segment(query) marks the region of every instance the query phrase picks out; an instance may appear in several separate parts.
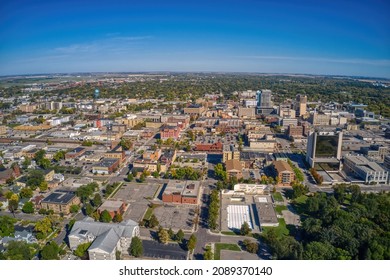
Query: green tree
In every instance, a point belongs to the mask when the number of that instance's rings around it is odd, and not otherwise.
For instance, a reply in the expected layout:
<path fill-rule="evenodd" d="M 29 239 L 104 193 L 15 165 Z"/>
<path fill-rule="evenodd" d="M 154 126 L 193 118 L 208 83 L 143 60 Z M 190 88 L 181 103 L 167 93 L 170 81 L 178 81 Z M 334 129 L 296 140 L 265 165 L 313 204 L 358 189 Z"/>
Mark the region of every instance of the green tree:
<path fill-rule="evenodd" d="M 152 214 L 149 220 L 148 225 L 150 228 L 154 228 L 158 226 L 159 225 L 159 221 L 158 221 L 156 216 L 153 214 Z"/>
<path fill-rule="evenodd" d="M 131 140 L 122 138 L 119 144 L 123 149 L 124 150 L 130 150 L 132 148 L 133 144 Z"/>
<path fill-rule="evenodd" d="M 83 259 L 87 259 L 87 251 L 90 246 L 92 243 L 93 242 L 88 242 L 78 245 L 78 246 L 74 252 L 74 256 L 75 255 Z"/>
<path fill-rule="evenodd" d="M 257 242 L 253 242 L 248 239 L 245 239 L 243 242 L 244 245 L 247 252 L 248 251 L 250 253 L 256 254 L 258 251 L 258 244 Z"/>
<path fill-rule="evenodd" d="M 34 204 L 31 202 L 27 202 L 23 205 L 22 210 L 25 213 L 34 213 Z"/>
<path fill-rule="evenodd" d="M 15 231 L 14 227 L 16 220 L 10 217 L 6 216 L 0 216 L 0 235 L 1 237 L 13 235 Z"/>
<path fill-rule="evenodd" d="M 38 165 L 41 165 L 41 161 L 45 158 L 46 152 L 46 151 L 42 149 L 38 151 L 37 151 L 34 156 L 34 159 Z"/>
<path fill-rule="evenodd" d="M 132 180 L 133 182 L 134 177 L 132 173 L 129 173 L 127 177 L 127 181 L 131 182 Z"/>
<path fill-rule="evenodd" d="M 214 255 L 211 250 L 211 248 L 212 247 L 208 246 L 207 245 L 205 253 L 203 255 L 203 259 L 206 260 L 212 260 L 214 259 Z"/>
<path fill-rule="evenodd" d="M 31 198 L 33 195 L 33 191 L 29 188 L 23 188 L 21 189 L 19 194 L 20 198 Z"/>
<path fill-rule="evenodd" d="M 175 239 L 180 242 L 184 239 L 184 233 L 180 228 L 176 234 Z"/>
<path fill-rule="evenodd" d="M 197 241 L 197 239 L 195 235 L 193 234 L 192 234 L 189 239 L 187 245 L 187 249 L 191 252 L 195 249 Z"/>
<path fill-rule="evenodd" d="M 129 254 L 137 258 L 142 256 L 143 254 L 143 245 L 141 239 L 138 237 L 136 236 L 132 238 L 131 244 L 129 250 Z"/>
<path fill-rule="evenodd" d="M 42 181 L 39 186 L 40 193 L 41 192 L 46 192 L 48 189 L 48 183 L 46 181 Z"/>
<path fill-rule="evenodd" d="M 226 185 L 221 181 L 217 181 L 216 186 L 217 190 L 221 190 L 226 188 Z"/>
<path fill-rule="evenodd" d="M 309 190 L 307 186 L 301 183 L 297 182 L 293 182 L 292 186 L 293 190 L 293 198 L 297 198 L 301 196 L 306 194 Z"/>
<path fill-rule="evenodd" d="M 44 158 L 42 159 L 41 159 L 38 165 L 42 168 L 46 170 L 46 169 L 50 168 L 51 164 L 51 161 L 49 159 L 45 158 Z"/>
<path fill-rule="evenodd" d="M 85 211 L 86 215 L 90 216 L 94 211 L 94 209 L 90 203 L 86 203 L 85 206 Z"/>
<path fill-rule="evenodd" d="M 52 223 L 49 217 L 44 217 L 44 218 L 36 222 L 34 230 L 41 233 L 44 235 L 52 231 Z"/>
<path fill-rule="evenodd" d="M 106 210 L 105 210 L 101 212 L 100 217 L 100 221 L 106 223 L 108 223 L 112 221 L 112 219 L 110 213 Z"/>
<path fill-rule="evenodd" d="M 72 228 L 76 221 L 75 219 L 71 219 L 67 225 L 66 227 L 68 232 L 70 232 Z"/>
<path fill-rule="evenodd" d="M 215 175 L 219 180 L 226 181 L 227 179 L 227 174 L 224 167 L 221 163 L 217 163 L 219 164 L 215 165 L 214 170 Z"/>
<path fill-rule="evenodd" d="M 168 243 L 169 239 L 169 235 L 167 231 L 161 227 L 160 227 L 157 233 L 158 234 L 158 238 L 159 242 L 164 244 Z"/>
<path fill-rule="evenodd" d="M 102 199 L 100 194 L 98 193 L 97 192 L 94 196 L 93 200 L 92 200 L 94 208 L 95 207 L 99 207 L 102 203 Z"/>
<path fill-rule="evenodd" d="M 27 157 L 25 157 L 24 161 L 22 163 L 22 167 L 23 169 L 27 169 L 31 164 L 31 159 Z"/>
<path fill-rule="evenodd" d="M 57 162 L 58 162 L 65 159 L 65 156 L 66 152 L 62 150 L 58 151 L 53 155 L 53 160 Z"/>
<path fill-rule="evenodd" d="M 215 190 L 214 189 L 211 193 L 210 198 L 210 203 L 208 211 L 209 216 L 208 217 L 208 225 L 210 229 L 216 229 L 217 227 L 217 221 L 219 214 L 219 191 Z"/>
<path fill-rule="evenodd" d="M 73 205 L 70 207 L 70 211 L 71 213 L 75 213 L 79 212 L 80 208 L 80 206 L 78 205 Z"/>
<path fill-rule="evenodd" d="M 9 210 L 13 213 L 18 209 L 19 203 L 19 196 L 15 194 L 12 194 L 11 198 L 8 201 L 8 206 Z"/>
<path fill-rule="evenodd" d="M 304 259 L 309 260 L 330 260 L 335 259 L 335 248 L 330 244 L 326 242 L 325 243 L 313 241 L 313 242 L 308 243 L 305 249 L 303 256 Z"/>
<path fill-rule="evenodd" d="M 116 213 L 113 219 L 113 222 L 118 223 L 122 222 L 123 220 L 123 218 L 121 214 L 120 213 Z"/>
<path fill-rule="evenodd" d="M 240 229 L 240 231 L 241 235 L 245 235 L 244 236 L 249 234 L 251 232 L 251 228 L 250 228 L 248 223 L 245 221 L 242 225 Z"/>
<path fill-rule="evenodd" d="M 98 184 L 95 182 L 89 184 L 80 186 L 76 191 L 76 194 L 81 200 L 83 202 L 87 201 L 89 198 L 94 192 L 98 187 Z"/>
<path fill-rule="evenodd" d="M 51 242 L 46 244 L 42 249 L 40 253 L 42 261 L 43 260 L 58 260 L 59 258 L 59 253 L 60 249 L 56 242 L 52 241 Z"/>
<path fill-rule="evenodd" d="M 175 234 L 172 229 L 173 228 L 169 228 L 168 233 L 169 236 L 171 240 L 174 240 L 175 238 Z"/>
<path fill-rule="evenodd" d="M 139 183 L 143 183 L 144 182 L 146 177 L 144 173 L 142 173 L 139 178 L 138 181 Z"/>
<path fill-rule="evenodd" d="M 26 185 L 32 189 L 32 190 L 36 190 L 44 180 L 44 175 L 42 171 L 40 170 L 30 170 L 27 176 L 27 178 Z"/>
<path fill-rule="evenodd" d="M 82 146 L 84 146 L 91 147 L 93 144 L 93 142 L 89 140 L 85 140 L 82 142 Z"/>
<path fill-rule="evenodd" d="M 12 241 L 8 243 L 6 252 L 5 253 L 5 258 L 9 260 L 31 260 L 35 255 L 37 251 L 36 247 L 37 246 L 32 244 L 28 244 L 24 241 Z"/>

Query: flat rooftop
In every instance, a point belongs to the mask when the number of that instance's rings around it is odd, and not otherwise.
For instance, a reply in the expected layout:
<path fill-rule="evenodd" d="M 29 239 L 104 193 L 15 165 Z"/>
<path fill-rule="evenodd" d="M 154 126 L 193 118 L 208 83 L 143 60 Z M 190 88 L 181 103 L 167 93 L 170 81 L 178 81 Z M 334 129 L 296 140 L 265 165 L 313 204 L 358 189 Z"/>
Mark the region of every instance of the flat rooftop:
<path fill-rule="evenodd" d="M 228 205 L 227 210 L 227 218 L 228 228 L 231 229 L 240 229 L 244 222 L 247 222 L 250 228 L 253 229 L 252 218 L 251 218 L 249 205 Z"/>
<path fill-rule="evenodd" d="M 110 212 L 117 211 L 123 204 L 123 202 L 122 201 L 112 200 L 106 200 L 99 208 L 100 211 L 102 211 L 106 210 Z"/>
<path fill-rule="evenodd" d="M 58 190 L 52 193 L 42 200 L 42 203 L 64 204 L 68 204 L 76 195 L 75 192 L 74 192 Z"/>
<path fill-rule="evenodd" d="M 254 199 L 259 218 L 260 222 L 260 226 L 266 226 L 274 224 L 278 224 L 278 221 L 276 213 L 273 206 L 272 201 L 270 196 L 255 196 Z"/>
<path fill-rule="evenodd" d="M 385 171 L 380 165 L 375 162 L 368 160 L 366 157 L 362 156 L 345 156 L 346 159 L 352 162 L 361 169 L 368 173 L 369 172 L 385 172 Z"/>
<path fill-rule="evenodd" d="M 106 158 L 104 159 L 100 162 L 95 165 L 97 167 L 109 167 L 116 163 L 119 160 L 117 159 L 112 159 Z"/>
<path fill-rule="evenodd" d="M 200 189 L 200 181 L 186 181 L 174 180 L 170 180 L 167 184 L 165 188 L 164 193 L 166 195 L 175 194 L 181 194 L 182 196 L 191 197 L 198 197 L 198 196 Z"/>

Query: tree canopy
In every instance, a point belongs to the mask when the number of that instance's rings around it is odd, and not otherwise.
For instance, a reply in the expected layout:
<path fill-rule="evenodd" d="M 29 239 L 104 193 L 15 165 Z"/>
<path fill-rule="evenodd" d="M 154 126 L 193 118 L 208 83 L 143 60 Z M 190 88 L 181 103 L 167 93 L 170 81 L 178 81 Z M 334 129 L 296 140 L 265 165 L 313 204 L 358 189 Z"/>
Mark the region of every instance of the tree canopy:
<path fill-rule="evenodd" d="M 278 235 L 274 229 L 269 229 L 263 236 L 271 249 L 274 258 L 285 259 L 390 259 L 390 193 L 384 193 L 377 194 L 371 193 L 361 193 L 358 186 L 353 185 L 349 186 L 343 186 L 332 194 L 318 193 L 308 198 L 298 209 L 303 220 L 302 225 L 298 228 L 302 242 L 295 240 L 293 236 Z"/>
<path fill-rule="evenodd" d="M 143 254 L 143 247 L 141 239 L 138 237 L 136 236 L 132 238 L 131 243 L 129 250 L 129 254 L 137 258 L 142 256 Z"/>

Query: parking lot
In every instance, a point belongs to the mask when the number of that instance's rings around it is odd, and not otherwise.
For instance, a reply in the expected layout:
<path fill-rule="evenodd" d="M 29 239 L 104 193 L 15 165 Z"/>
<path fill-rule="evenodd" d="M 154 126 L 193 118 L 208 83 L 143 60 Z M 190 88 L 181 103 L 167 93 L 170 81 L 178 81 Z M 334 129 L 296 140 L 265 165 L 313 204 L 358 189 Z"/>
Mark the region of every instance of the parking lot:
<path fill-rule="evenodd" d="M 122 186 L 114 196 L 114 199 L 123 201 L 129 205 L 124 215 L 124 219 L 131 219 L 137 222 L 141 220 L 145 212 L 148 207 L 149 200 L 154 198 L 155 193 L 157 196 L 157 190 L 162 186 L 156 183 L 150 184 L 127 183 Z"/>
<path fill-rule="evenodd" d="M 248 179 L 250 178 L 254 180 L 261 180 L 261 170 L 257 169 L 243 169 L 242 171 L 243 177 L 244 179 Z"/>
<path fill-rule="evenodd" d="M 181 229 L 185 231 L 192 231 L 194 227 L 194 222 L 197 216 L 196 212 L 197 206 L 189 205 L 164 205 L 154 209 L 154 213 L 162 227 L 167 229 L 171 228 L 175 231 Z"/>
<path fill-rule="evenodd" d="M 220 142 L 223 144 L 236 144 L 237 142 L 237 135 L 232 133 L 227 133 L 223 136 L 215 135 L 211 135 L 197 136 L 195 140 L 196 143 L 211 144 L 215 143 Z"/>
<path fill-rule="evenodd" d="M 185 260 L 187 259 L 188 251 L 183 250 L 179 245 L 175 243 L 163 244 L 153 241 L 147 240 L 142 240 L 143 248 L 144 249 L 143 258 L 163 259 L 180 260 Z"/>

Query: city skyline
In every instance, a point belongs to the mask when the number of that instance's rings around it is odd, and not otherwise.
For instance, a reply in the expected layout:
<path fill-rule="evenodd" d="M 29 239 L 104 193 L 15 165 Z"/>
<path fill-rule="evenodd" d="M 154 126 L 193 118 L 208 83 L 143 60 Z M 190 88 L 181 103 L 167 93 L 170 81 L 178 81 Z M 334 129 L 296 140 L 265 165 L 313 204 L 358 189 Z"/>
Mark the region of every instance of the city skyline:
<path fill-rule="evenodd" d="M 126 1 L 116 1 L 107 6 L 87 0 L 80 4 L 75 1 L 40 1 L 6 1 L 0 4 L 1 17 L 0 34 L 2 41 L 0 48 L 0 75 L 76 72 L 199 71 L 282 73 L 293 73 L 364 76 L 390 78 L 390 19 L 385 16 L 390 7 L 386 1 L 341 1 L 329 3 L 325 1 L 302 1 L 291 3 L 287 1 L 240 1 L 222 1 L 187 3 L 176 1 L 137 3 L 130 4 Z"/>

